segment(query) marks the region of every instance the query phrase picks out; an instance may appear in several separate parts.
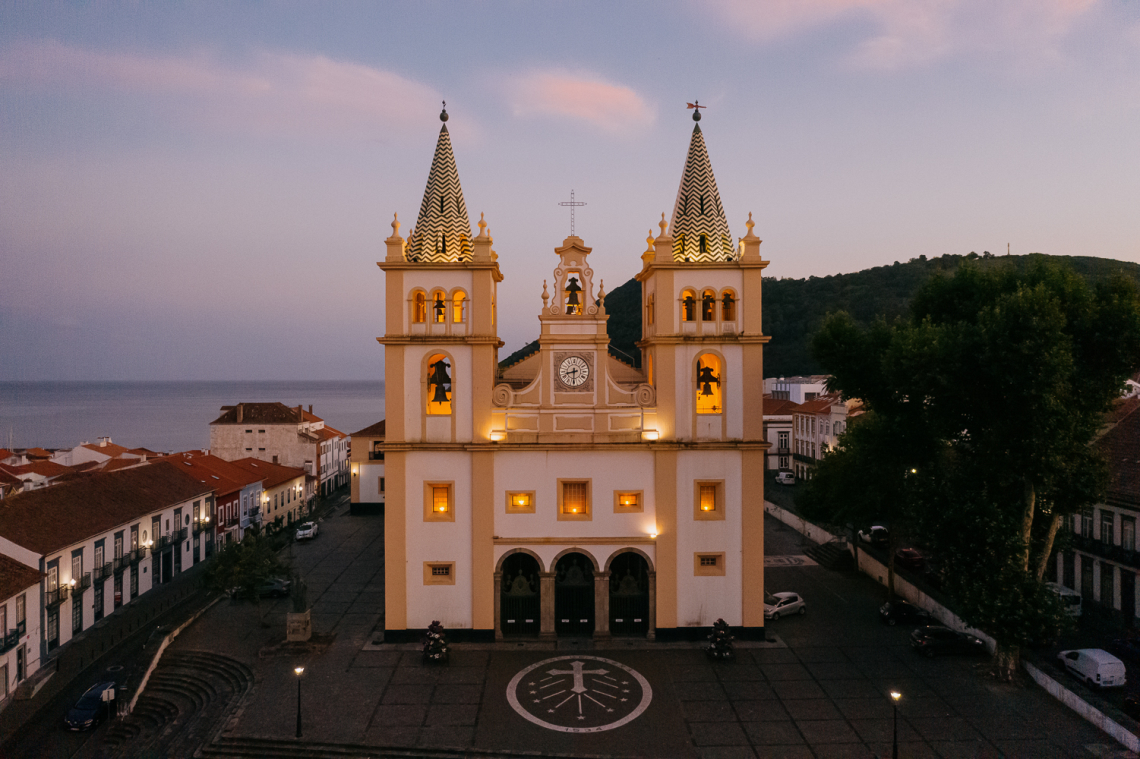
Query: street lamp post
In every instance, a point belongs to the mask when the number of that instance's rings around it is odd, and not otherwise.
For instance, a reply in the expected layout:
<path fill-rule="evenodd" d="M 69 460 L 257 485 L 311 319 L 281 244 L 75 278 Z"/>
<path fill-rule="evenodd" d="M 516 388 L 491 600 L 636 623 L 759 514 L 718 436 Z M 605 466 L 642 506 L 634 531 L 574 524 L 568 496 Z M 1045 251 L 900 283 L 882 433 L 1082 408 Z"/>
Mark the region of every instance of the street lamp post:
<path fill-rule="evenodd" d="M 893 738 L 892 759 L 898 759 L 897 721 L 897 706 L 901 693 L 893 690 L 890 694 L 893 702 Z M 300 728 L 298 722 L 298 737 Z"/>
<path fill-rule="evenodd" d="M 298 689 L 297 694 L 296 734 L 296 738 L 302 738 L 302 732 L 301 697 L 301 676 L 305 670 L 303 666 L 294 667 L 294 671 L 297 676 Z"/>

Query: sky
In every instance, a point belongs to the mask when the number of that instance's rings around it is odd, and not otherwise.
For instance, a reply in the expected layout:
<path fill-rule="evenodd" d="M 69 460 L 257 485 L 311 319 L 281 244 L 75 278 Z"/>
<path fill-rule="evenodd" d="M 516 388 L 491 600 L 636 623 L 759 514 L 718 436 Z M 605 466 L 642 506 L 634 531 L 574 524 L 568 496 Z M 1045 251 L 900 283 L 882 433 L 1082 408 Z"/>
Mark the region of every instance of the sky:
<path fill-rule="evenodd" d="M 591 263 L 609 291 L 637 273 L 647 233 L 673 207 L 692 127 L 687 102 L 707 104 L 701 123 L 732 235 L 742 237 L 751 212 L 770 277 L 824 276 L 948 253 L 1050 253 L 1140 261 L 1140 0 L 733 0 L 629 2 L 263 2 L 61 3 L 0 0 L 0 381 L 382 379 L 384 275 L 378 268 L 394 212 L 410 233 L 421 201 L 446 99 L 454 152 L 472 224 L 484 213 L 505 279 L 499 290 L 501 357 L 537 336 L 541 289 L 571 222 L 561 202 L 576 194 L 576 233 L 592 248 Z"/>

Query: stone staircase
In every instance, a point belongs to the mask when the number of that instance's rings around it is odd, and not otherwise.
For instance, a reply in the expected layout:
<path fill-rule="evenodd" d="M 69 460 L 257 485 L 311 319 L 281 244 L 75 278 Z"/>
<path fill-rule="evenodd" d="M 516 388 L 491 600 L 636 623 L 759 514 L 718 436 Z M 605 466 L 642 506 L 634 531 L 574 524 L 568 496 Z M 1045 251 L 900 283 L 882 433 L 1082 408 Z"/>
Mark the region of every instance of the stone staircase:
<path fill-rule="evenodd" d="M 804 554 L 816 561 L 820 565 L 833 570 L 848 570 L 854 568 L 854 561 L 851 555 L 846 542 L 830 541 L 829 542 L 812 546 L 804 550 Z"/>
<path fill-rule="evenodd" d="M 154 671 L 132 714 L 110 727 L 104 739 L 104 756 L 110 759 L 126 759 L 130 757 L 191 756 L 210 741 L 255 682 L 253 671 L 246 665 L 230 657 L 203 651 L 167 651 Z"/>
<path fill-rule="evenodd" d="M 388 747 L 363 745 L 306 742 L 302 740 L 253 737 L 219 737 L 212 745 L 203 748 L 197 755 L 205 759 L 231 759 L 237 757 L 245 759 L 473 759 L 481 757 L 511 759 L 568 759 L 572 755 L 563 754 L 523 752 L 498 750 Z M 574 759 L 603 759 L 594 755 L 574 754 Z"/>

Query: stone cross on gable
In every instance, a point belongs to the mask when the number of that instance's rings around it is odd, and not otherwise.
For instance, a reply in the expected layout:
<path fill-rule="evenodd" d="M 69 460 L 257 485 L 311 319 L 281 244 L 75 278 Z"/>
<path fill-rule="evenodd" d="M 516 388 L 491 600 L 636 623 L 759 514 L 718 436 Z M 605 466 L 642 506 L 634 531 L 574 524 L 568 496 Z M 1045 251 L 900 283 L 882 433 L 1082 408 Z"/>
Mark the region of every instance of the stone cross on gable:
<path fill-rule="evenodd" d="M 574 679 L 571 691 L 579 694 L 587 692 L 587 688 L 584 685 L 584 675 L 588 674 L 607 675 L 609 670 L 604 669 L 588 670 L 584 670 L 584 662 L 580 661 L 575 661 L 571 663 L 572 670 L 564 670 L 552 669 L 547 672 L 551 675 L 572 675 Z"/>

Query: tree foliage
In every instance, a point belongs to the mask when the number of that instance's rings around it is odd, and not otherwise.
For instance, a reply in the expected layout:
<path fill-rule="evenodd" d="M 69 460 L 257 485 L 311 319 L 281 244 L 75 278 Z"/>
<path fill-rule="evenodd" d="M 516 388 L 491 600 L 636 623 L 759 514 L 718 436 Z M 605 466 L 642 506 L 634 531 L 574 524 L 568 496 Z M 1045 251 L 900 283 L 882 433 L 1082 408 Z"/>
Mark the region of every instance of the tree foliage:
<path fill-rule="evenodd" d="M 832 389 L 864 400 L 879 424 L 896 436 L 894 456 L 881 450 L 892 445 L 878 438 L 873 453 L 859 434 L 847 433 L 842 452 L 845 457 L 884 455 L 888 462 L 911 461 L 913 469 L 880 466 L 884 481 L 871 485 L 885 497 L 908 491 L 928 542 L 943 557 L 959 615 L 994 636 L 1007 663 L 1016 660 L 1018 646 L 1034 642 L 1056 627 L 1056 605 L 1048 602 L 1039 586 L 1062 518 L 1101 497 L 1106 469 L 1090 446 L 1108 406 L 1140 363 L 1140 294 L 1134 281 L 1112 276 L 1092 286 L 1066 266 L 1040 258 L 1026 267 L 961 265 L 952 276 L 936 275 L 915 294 L 908 317 L 862 327 L 844 312 L 829 316 L 813 343 L 818 361 L 832 376 Z"/>
<path fill-rule="evenodd" d="M 251 534 L 239 542 L 227 544 L 208 565 L 204 580 L 208 588 L 221 593 L 230 593 L 236 590 L 235 596 L 243 600 L 258 601 L 258 588 L 270 578 L 288 575 L 290 569 L 280 558 L 268 537 Z"/>

